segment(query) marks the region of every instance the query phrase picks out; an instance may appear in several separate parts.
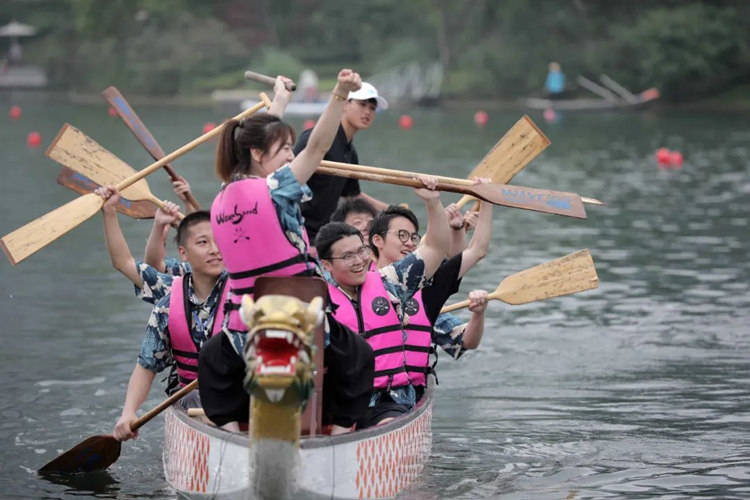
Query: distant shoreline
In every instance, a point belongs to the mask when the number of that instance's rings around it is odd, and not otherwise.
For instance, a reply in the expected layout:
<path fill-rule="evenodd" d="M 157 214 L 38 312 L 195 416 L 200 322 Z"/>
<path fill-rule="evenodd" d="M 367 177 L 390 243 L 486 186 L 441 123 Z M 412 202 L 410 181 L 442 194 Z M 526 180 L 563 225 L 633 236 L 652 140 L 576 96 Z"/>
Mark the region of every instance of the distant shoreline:
<path fill-rule="evenodd" d="M 648 110 L 674 110 L 728 112 L 750 112 L 750 95 L 735 94 L 733 95 L 714 97 L 687 102 L 673 103 L 662 101 L 654 102 Z M 99 93 L 81 93 L 61 90 L 39 89 L 4 89 L 0 90 L 0 102 L 11 103 L 37 97 L 42 93 L 46 98 L 70 101 L 75 104 L 107 104 Z M 231 107 L 232 103 L 214 100 L 210 94 L 203 94 L 168 96 L 154 96 L 134 94 L 126 94 L 128 101 L 135 106 L 155 105 L 162 106 L 195 107 Z M 516 110 L 533 112 L 521 104 L 521 100 L 497 99 L 477 99 L 454 97 L 445 97 L 432 104 L 423 105 L 423 107 L 438 107 L 450 110 L 464 108 L 504 111 Z M 397 104 L 393 109 L 399 109 Z M 255 92 L 249 91 L 250 96 Z M 404 107 L 418 107 L 418 105 Z"/>

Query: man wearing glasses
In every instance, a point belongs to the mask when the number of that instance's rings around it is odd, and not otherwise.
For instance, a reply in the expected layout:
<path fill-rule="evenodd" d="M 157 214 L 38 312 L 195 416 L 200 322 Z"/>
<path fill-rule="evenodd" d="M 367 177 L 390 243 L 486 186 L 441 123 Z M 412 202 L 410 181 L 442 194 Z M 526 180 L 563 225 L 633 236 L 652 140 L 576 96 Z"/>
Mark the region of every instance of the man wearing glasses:
<path fill-rule="evenodd" d="M 357 229 L 344 223 L 334 222 L 322 227 L 316 239 L 316 247 L 320 261 L 328 274 L 330 296 L 336 320 L 364 336 L 373 349 L 375 356 L 375 370 L 374 391 L 368 413 L 357 426 L 362 428 L 381 423 L 409 411 L 423 394 L 428 370 L 428 357 L 431 344 L 431 326 L 423 310 L 414 310 L 414 296 L 424 285 L 441 263 L 450 243 L 447 215 L 434 188 L 437 182 L 434 177 L 422 176 L 421 180 L 428 189 L 417 189 L 416 193 L 426 204 L 428 224 L 424 240 L 418 245 L 420 238 L 413 229 L 400 236 L 415 244 L 396 261 L 378 270 L 370 270 L 371 251 Z M 394 227 L 396 238 L 400 229 L 406 228 Z"/>

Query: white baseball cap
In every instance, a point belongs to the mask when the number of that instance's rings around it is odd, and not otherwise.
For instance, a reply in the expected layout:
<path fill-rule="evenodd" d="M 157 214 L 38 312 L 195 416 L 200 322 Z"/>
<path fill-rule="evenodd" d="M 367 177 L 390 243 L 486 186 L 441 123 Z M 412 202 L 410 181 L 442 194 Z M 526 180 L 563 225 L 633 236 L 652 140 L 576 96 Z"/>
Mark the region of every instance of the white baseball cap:
<path fill-rule="evenodd" d="M 379 95 L 377 89 L 371 84 L 367 82 L 362 82 L 361 88 L 359 90 L 349 93 L 348 99 L 363 100 L 375 99 L 379 108 L 384 109 L 388 109 L 388 101 L 383 97 Z"/>

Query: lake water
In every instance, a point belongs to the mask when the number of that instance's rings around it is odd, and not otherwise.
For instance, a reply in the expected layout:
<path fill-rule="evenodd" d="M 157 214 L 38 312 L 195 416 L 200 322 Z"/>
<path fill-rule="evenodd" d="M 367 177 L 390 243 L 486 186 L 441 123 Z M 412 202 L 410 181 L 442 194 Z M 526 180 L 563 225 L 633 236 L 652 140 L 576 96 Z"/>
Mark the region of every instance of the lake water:
<path fill-rule="evenodd" d="M 493 290 L 504 276 L 583 248 L 590 248 L 599 274 L 600 288 L 580 294 L 521 306 L 492 302 L 481 347 L 455 362 L 442 355 L 433 421 L 433 452 L 422 482 L 404 498 L 425 499 L 750 498 L 750 254 L 750 121 L 743 115 L 666 111 L 660 112 L 565 115 L 556 123 L 545 123 L 540 114 L 532 115 L 553 144 L 512 181 L 521 185 L 575 192 L 606 201 L 607 207 L 588 206 L 587 221 L 512 209 L 496 208 L 492 248 L 487 258 L 465 278 L 459 298 L 475 287 Z M 130 285 L 108 263 L 99 215 L 15 267 L 0 261 L 1 377 L 6 392 L 0 403 L 0 498 L 172 498 L 176 495 L 164 481 L 160 456 L 163 430 L 160 417 L 143 427 L 140 440 L 124 443 L 121 457 L 107 472 L 53 482 L 38 477 L 34 470 L 90 435 L 108 433 L 118 417 L 150 308 L 134 299 Z M 15 121 L 0 117 L 0 204 L 3 213 L 0 231 L 4 235 L 76 196 L 54 182 L 59 168 L 43 151 L 66 120 L 139 169 L 151 160 L 120 120 L 107 115 L 107 105 L 75 105 L 47 95 L 0 96 L 3 110 L 16 103 L 23 106 L 23 117 Z M 396 109 L 380 114 L 372 128 L 355 138 L 362 163 L 464 177 L 523 112 L 490 112 L 487 126 L 480 129 L 471 121 L 475 110 Z M 137 111 L 167 152 L 200 135 L 203 124 L 234 114 L 233 110 L 136 106 Z M 173 164 L 191 183 L 198 201 L 208 206 L 218 186 L 213 173 L 213 145 L 204 145 Z M 364 184 L 365 190 L 386 201 L 407 202 L 421 214 L 419 201 L 408 188 Z M 140 257 L 151 223 L 120 218 L 133 252 Z M 659 169 L 653 155 L 660 146 L 682 151 L 686 163 L 679 169 Z M 172 196 L 166 176 L 159 171 L 147 178 L 152 191 L 159 197 Z M 30 130 L 41 132 L 44 147 L 31 151 L 24 143 Z M 401 112 L 412 114 L 414 127 L 405 132 L 396 125 Z M 144 406 L 149 409 L 164 398 L 159 382 Z M 303 120 L 290 119 L 299 130 Z"/>

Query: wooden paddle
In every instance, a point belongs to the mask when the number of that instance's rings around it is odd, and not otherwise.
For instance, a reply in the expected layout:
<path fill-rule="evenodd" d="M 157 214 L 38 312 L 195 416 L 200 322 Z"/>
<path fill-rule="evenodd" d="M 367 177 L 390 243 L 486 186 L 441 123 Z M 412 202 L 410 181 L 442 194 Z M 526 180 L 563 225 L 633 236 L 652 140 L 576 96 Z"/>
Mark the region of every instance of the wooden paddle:
<path fill-rule="evenodd" d="M 329 161 L 323 159 L 321 166 L 355 171 L 359 171 L 376 174 L 395 176 L 399 177 L 412 178 L 417 174 L 413 172 L 382 168 L 370 166 Z M 449 177 L 441 176 L 434 176 L 441 182 L 463 186 L 476 186 L 473 180 Z M 603 205 L 603 202 L 592 198 L 580 197 L 584 203 Z M 472 196 L 468 199 L 474 199 Z"/>
<path fill-rule="evenodd" d="M 150 154 L 154 160 L 159 160 L 165 156 L 165 153 L 156 140 L 116 87 L 110 86 L 101 93 L 114 109 L 138 140 Z M 178 180 L 179 176 L 168 163 L 163 166 L 172 181 Z M 188 203 L 197 209 L 200 209 L 200 205 L 190 192 L 187 192 Z"/>
<path fill-rule="evenodd" d="M 67 167 L 63 166 L 57 176 L 57 183 L 70 189 L 80 194 L 85 194 L 90 193 L 101 186 L 83 175 Z M 119 202 L 116 207 L 118 211 L 128 216 L 138 219 L 149 219 L 154 217 L 156 207 L 148 201 L 144 200 L 131 200 L 121 197 Z"/>
<path fill-rule="evenodd" d="M 112 434 L 91 436 L 37 470 L 41 473 L 67 473 L 90 472 L 106 469 L 119 458 L 121 450 L 121 443 Z M 130 427 L 134 432 L 174 403 L 198 387 L 198 379 L 189 383 L 143 415 L 130 423 Z"/>
<path fill-rule="evenodd" d="M 487 298 L 499 300 L 512 305 L 524 304 L 531 302 L 574 293 L 598 287 L 598 278 L 593 260 L 588 249 L 583 249 L 562 257 L 533 267 L 514 274 L 503 279 L 494 292 L 489 294 Z M 469 299 L 442 308 L 441 313 L 451 312 L 469 305 Z"/>
<path fill-rule="evenodd" d="M 76 128 L 68 124 L 64 124 L 60 131 L 48 148 L 45 154 L 50 158 L 60 163 L 74 172 L 94 181 L 101 186 L 117 184 L 137 173 L 137 171 Z M 130 200 L 147 201 L 160 208 L 164 208 L 164 202 L 152 194 L 147 183 L 145 177 L 122 191 L 121 195 Z M 185 215 L 179 214 L 180 220 Z"/>
<path fill-rule="evenodd" d="M 490 178 L 494 183 L 506 184 L 530 162 L 549 146 L 550 142 L 546 136 L 527 115 L 523 115 L 502 137 L 469 174 L 469 178 L 479 177 Z M 460 208 L 473 199 L 469 196 L 463 196 L 457 204 Z"/>
<path fill-rule="evenodd" d="M 82 196 L 40 217 L 6 235 L 0 240 L 0 244 L 13 266 L 60 237 L 97 213 L 103 203 L 102 198 L 95 194 L 91 193 Z M 220 134 L 223 129 L 224 125 L 222 124 L 174 151 L 163 158 L 117 184 L 118 191 L 122 192 L 127 188 L 161 167 Z M 251 115 L 263 107 L 261 102 L 233 117 L 238 121 Z"/>
<path fill-rule="evenodd" d="M 443 191 L 462 193 L 498 205 L 537 211 L 579 218 L 587 218 L 581 198 L 575 193 L 538 189 L 512 185 L 488 184 L 475 184 L 471 181 L 443 177 L 443 181 L 438 182 L 436 189 Z M 324 166 L 317 167 L 316 172 L 327 175 L 332 175 L 384 183 L 416 187 L 423 187 L 422 183 L 416 178 L 417 173 L 409 173 L 407 177 L 404 172 L 393 174 L 388 170 L 383 168 L 389 174 L 380 174 L 358 169 L 359 165 L 347 164 L 347 168 Z"/>
<path fill-rule="evenodd" d="M 251 80 L 269 85 L 273 87 L 275 84 L 276 79 L 272 77 L 262 74 L 248 70 L 244 74 L 245 79 Z M 293 82 L 288 82 L 284 84 L 288 91 L 292 92 L 296 90 L 296 84 Z"/>

